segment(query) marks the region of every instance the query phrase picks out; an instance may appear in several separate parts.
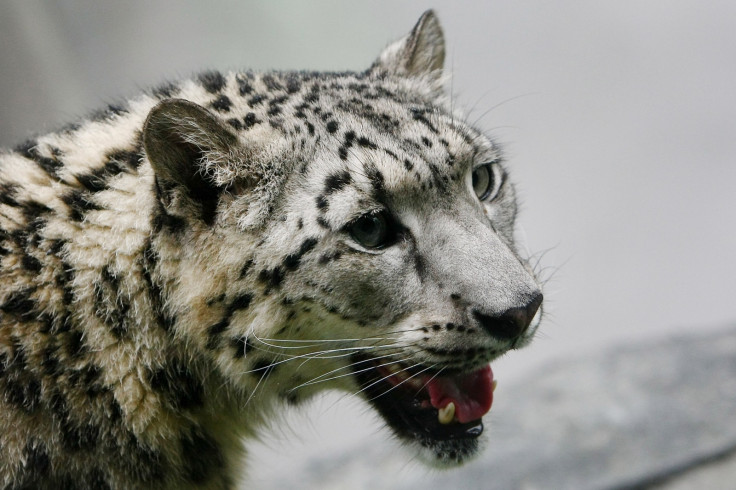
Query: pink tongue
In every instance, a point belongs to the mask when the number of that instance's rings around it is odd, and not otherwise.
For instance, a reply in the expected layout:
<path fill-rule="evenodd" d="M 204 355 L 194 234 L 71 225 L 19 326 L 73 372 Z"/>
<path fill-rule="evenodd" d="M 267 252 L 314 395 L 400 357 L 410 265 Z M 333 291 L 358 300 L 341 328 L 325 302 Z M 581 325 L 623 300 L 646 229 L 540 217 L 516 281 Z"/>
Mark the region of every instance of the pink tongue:
<path fill-rule="evenodd" d="M 437 377 L 431 380 L 427 386 L 430 396 L 431 403 L 434 408 L 440 409 L 445 407 L 452 401 L 455 405 L 455 416 L 461 424 L 479 419 L 490 410 L 493 399 L 493 390 L 492 386 L 493 374 L 489 365 L 476 371 L 468 374 L 453 376 Z"/>

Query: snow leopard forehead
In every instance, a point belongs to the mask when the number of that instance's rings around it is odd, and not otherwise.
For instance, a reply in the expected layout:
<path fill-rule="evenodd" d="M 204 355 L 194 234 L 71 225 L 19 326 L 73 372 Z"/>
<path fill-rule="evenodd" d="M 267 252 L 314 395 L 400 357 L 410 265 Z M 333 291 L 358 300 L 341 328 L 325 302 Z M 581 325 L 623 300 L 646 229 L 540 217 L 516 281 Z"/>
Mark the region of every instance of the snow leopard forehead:
<path fill-rule="evenodd" d="M 268 182 L 259 182 L 259 187 L 273 187 L 268 192 L 268 211 L 273 212 L 275 200 L 288 180 L 307 189 L 319 208 L 326 212 L 332 195 L 347 186 L 357 195 L 350 202 L 360 203 L 359 209 L 342 209 L 340 222 L 383 205 L 386 199 L 434 199 L 451 196 L 453 188 L 462 184 L 473 164 L 501 161 L 500 149 L 481 133 L 448 109 L 450 105 L 443 91 L 437 89 L 438 80 L 419 77 L 410 78 L 371 73 L 312 73 L 308 72 L 230 73 L 206 72 L 179 89 L 169 89 L 167 95 L 200 101 L 237 136 L 241 147 L 257 149 L 243 159 L 252 160 L 238 174 L 253 173 L 253 165 L 267 168 Z"/>

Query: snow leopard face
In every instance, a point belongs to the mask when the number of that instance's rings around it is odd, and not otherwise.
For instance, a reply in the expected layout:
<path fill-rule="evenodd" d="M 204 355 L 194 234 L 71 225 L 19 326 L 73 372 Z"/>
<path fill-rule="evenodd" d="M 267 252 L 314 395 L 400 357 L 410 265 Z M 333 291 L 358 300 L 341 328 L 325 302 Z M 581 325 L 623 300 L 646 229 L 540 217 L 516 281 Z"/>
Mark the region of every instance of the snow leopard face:
<path fill-rule="evenodd" d="M 149 114 L 142 136 L 146 155 L 154 171 L 157 203 L 154 221 L 158 254 L 176 253 L 178 269 L 158 273 L 174 278 L 165 289 L 179 334 L 198 349 L 216 357 L 218 368 L 253 397 L 271 388 L 292 402 L 328 387 L 358 393 L 376 408 L 396 435 L 417 446 L 430 460 L 442 465 L 460 464 L 478 451 L 483 417 L 491 406 L 495 382 L 488 362 L 529 342 L 540 323 L 542 295 L 534 275 L 515 250 L 513 231 L 516 209 L 514 193 L 498 146 L 451 111 L 441 84 L 445 42 L 433 13 L 425 14 L 407 37 L 388 47 L 369 70 L 360 74 L 319 74 L 307 73 L 206 75 L 199 80 L 208 93 L 206 103 L 196 104 L 182 98 L 163 99 Z"/>

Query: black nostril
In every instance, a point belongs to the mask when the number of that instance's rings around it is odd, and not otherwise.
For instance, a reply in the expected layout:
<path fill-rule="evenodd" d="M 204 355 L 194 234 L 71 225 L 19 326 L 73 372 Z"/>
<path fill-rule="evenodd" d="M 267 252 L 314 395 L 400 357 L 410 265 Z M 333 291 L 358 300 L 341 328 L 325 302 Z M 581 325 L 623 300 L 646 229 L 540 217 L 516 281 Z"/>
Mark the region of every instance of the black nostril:
<path fill-rule="evenodd" d="M 472 312 L 475 319 L 486 332 L 493 337 L 499 340 L 512 340 L 518 338 L 525 332 L 542 303 L 543 297 L 540 292 L 526 305 L 522 307 L 511 308 L 498 315 L 488 315 L 476 310 Z"/>
<path fill-rule="evenodd" d="M 535 316 L 537 312 L 543 301 L 543 297 L 542 293 L 538 293 L 528 304 L 526 308 L 527 322 L 525 329 L 527 328 Z"/>

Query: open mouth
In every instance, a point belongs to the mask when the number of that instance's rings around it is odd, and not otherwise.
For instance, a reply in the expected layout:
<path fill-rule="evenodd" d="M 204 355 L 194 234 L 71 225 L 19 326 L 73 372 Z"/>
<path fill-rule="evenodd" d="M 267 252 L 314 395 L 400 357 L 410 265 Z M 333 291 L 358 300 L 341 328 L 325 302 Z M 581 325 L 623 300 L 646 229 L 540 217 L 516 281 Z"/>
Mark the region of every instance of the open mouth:
<path fill-rule="evenodd" d="M 488 412 L 492 404 L 495 385 L 492 371 L 489 365 L 471 372 L 449 374 L 415 366 L 410 368 L 400 363 L 381 361 L 364 357 L 356 357 L 354 365 L 355 375 L 367 397 L 398 435 L 426 442 L 475 439 L 483 433 L 482 416 Z"/>

